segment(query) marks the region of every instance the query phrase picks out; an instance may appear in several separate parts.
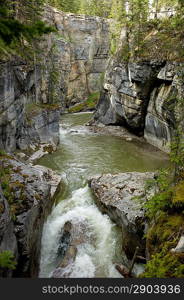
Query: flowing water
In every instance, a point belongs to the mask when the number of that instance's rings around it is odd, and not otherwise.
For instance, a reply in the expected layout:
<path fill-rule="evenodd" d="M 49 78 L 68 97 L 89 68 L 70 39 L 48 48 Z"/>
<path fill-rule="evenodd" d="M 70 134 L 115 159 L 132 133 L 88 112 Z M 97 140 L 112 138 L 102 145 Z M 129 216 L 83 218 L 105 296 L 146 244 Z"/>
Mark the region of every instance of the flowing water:
<path fill-rule="evenodd" d="M 81 113 L 77 114 L 63 115 L 61 119 L 60 134 L 60 144 L 59 148 L 56 152 L 41 159 L 39 163 L 55 170 L 62 176 L 63 182 L 62 190 L 57 199 L 56 205 L 45 223 L 43 230 L 40 269 L 40 277 L 50 277 L 57 264 L 57 256 L 61 229 L 68 220 L 75 226 L 78 224 L 86 224 L 87 230 L 86 241 L 77 246 L 77 255 L 74 263 L 67 266 L 66 273 L 71 277 L 120 277 L 113 264 L 121 261 L 121 235 L 120 231 L 111 221 L 108 216 L 102 215 L 94 203 L 93 196 L 90 189 L 87 184 L 87 179 L 96 174 L 114 173 L 130 171 L 153 171 L 168 165 L 168 158 L 161 152 L 147 147 L 138 143 L 125 141 L 121 138 L 103 134 L 96 134 L 91 132 L 89 128 L 83 125 L 91 118 L 91 113 Z"/>

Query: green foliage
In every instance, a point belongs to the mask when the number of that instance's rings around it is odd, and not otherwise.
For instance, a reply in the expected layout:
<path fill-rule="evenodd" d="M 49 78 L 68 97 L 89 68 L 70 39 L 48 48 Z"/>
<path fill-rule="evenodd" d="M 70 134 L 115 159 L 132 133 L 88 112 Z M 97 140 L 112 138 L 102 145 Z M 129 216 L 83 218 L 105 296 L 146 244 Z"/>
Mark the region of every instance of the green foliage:
<path fill-rule="evenodd" d="M 184 211 L 184 182 L 183 180 L 181 181 L 175 186 L 173 194 L 172 203 L 174 207 L 179 208 L 180 212 L 183 208 Z"/>
<path fill-rule="evenodd" d="M 149 9 L 149 0 L 112 0 L 111 12 L 109 16 L 115 20 L 115 23 L 111 25 L 112 37 L 112 53 L 114 54 L 117 42 L 119 42 L 119 39 L 122 28 L 126 29 L 124 33 L 121 54 L 118 53 L 121 58 L 125 57 L 125 61 L 134 60 L 154 59 L 181 60 L 184 58 L 183 43 L 183 38 L 182 38 L 184 26 L 184 17 L 183 19 L 184 8 L 179 5 L 178 0 L 156 0 Z M 175 14 L 171 17 L 167 17 L 157 18 L 158 13 L 164 9 L 162 8 L 172 8 L 175 7 Z M 148 18 L 150 11 L 155 10 L 155 19 Z"/>
<path fill-rule="evenodd" d="M 163 170 L 160 172 L 156 179 L 147 181 L 146 185 L 145 186 L 145 192 L 151 190 L 149 189 L 155 188 L 155 191 L 157 191 L 154 196 L 153 196 L 143 205 L 146 209 L 146 215 L 150 220 L 155 219 L 155 218 L 159 212 L 164 211 L 177 211 L 183 209 L 184 209 L 184 181 L 178 181 L 180 182 L 174 184 L 173 181 L 172 171 L 170 169 L 169 170 Z M 169 175 L 169 171 L 170 170 L 170 177 Z"/>
<path fill-rule="evenodd" d="M 139 277 L 154 278 L 169 278 L 167 277 L 174 278 L 184 278 L 184 256 L 180 255 L 180 257 L 176 255 L 169 253 L 168 252 L 165 256 L 162 250 L 161 254 L 160 252 L 152 256 L 151 260 L 147 263 L 145 272 Z"/>
<path fill-rule="evenodd" d="M 150 219 L 154 218 L 157 212 L 161 210 L 167 210 L 172 207 L 172 201 L 171 203 L 172 194 L 172 190 L 168 190 L 170 191 L 161 192 L 153 196 L 150 200 L 146 202 L 145 206 L 146 210 L 146 214 Z"/>
<path fill-rule="evenodd" d="M 166 254 L 171 248 L 175 247 L 178 240 L 178 235 L 183 227 L 184 216 L 180 214 L 176 213 L 169 214 L 168 212 L 160 212 L 156 217 L 154 223 L 151 225 L 147 234 L 147 248 L 152 255 L 158 253 L 160 253 L 163 249 L 163 247 Z"/>
<path fill-rule="evenodd" d="M 108 0 L 80 0 L 79 13 L 85 14 L 88 15 L 104 17 L 108 17 L 110 12 L 112 2 Z"/>
<path fill-rule="evenodd" d="M 184 144 L 183 131 L 179 124 L 181 123 L 181 120 L 179 120 L 179 123 L 175 133 L 175 135 L 172 140 L 171 146 L 170 159 L 174 166 L 175 172 L 175 178 L 176 180 L 180 178 L 181 172 L 183 172 L 184 164 Z M 177 124 L 176 125 L 177 127 Z"/>
<path fill-rule="evenodd" d="M 145 185 L 145 191 L 146 193 L 150 191 L 153 187 L 156 192 L 155 191 L 155 195 L 150 198 L 147 201 L 144 205 L 146 209 L 146 216 L 150 219 L 154 218 L 159 211 L 166 210 L 170 209 L 172 206 L 172 197 L 173 193 L 172 182 L 173 178 L 172 178 L 170 169 L 163 169 L 158 172 L 157 177 L 156 175 L 154 179 L 147 180 L 146 184 Z"/>
<path fill-rule="evenodd" d="M 36 4 L 35 1 L 31 1 L 31 3 L 24 1 L 12 3 L 12 1 L 4 1 L 0 0 L 0 55 L 3 56 L 15 54 L 23 53 L 28 46 L 33 47 L 34 41 L 44 34 L 49 33 L 56 30 L 50 26 L 47 26 L 44 22 L 40 20 L 40 9 L 43 2 L 38 0 Z"/>
<path fill-rule="evenodd" d="M 176 247 L 180 237 L 180 233 L 183 229 L 184 220 L 184 216 L 176 213 L 171 215 L 166 212 L 161 212 L 157 217 L 154 223 L 150 228 L 147 234 L 147 249 L 151 255 L 151 259 L 147 263 L 145 272 L 140 277 L 155 277 L 159 278 L 166 277 L 184 277 L 184 270 L 183 266 L 184 260 L 184 255 L 182 254 L 170 253 L 171 249 Z"/>
<path fill-rule="evenodd" d="M 68 12 L 77 13 L 79 9 L 80 5 L 80 1 L 78 0 L 48 0 L 47 3 L 55 7 L 60 9 L 65 12 Z"/>
<path fill-rule="evenodd" d="M 2 156 L 6 155 L 6 152 L 2 149 L 0 149 L 0 156 Z"/>
<path fill-rule="evenodd" d="M 14 256 L 11 251 L 4 251 L 0 253 L 0 267 L 2 268 L 6 268 L 12 270 L 14 270 L 15 269 L 17 264 L 14 260 Z"/>
<path fill-rule="evenodd" d="M 98 92 L 90 94 L 87 100 L 81 103 L 77 104 L 74 106 L 70 107 L 68 111 L 70 112 L 68 113 L 76 113 L 81 111 L 85 111 L 92 110 L 94 109 L 99 99 L 100 93 Z"/>

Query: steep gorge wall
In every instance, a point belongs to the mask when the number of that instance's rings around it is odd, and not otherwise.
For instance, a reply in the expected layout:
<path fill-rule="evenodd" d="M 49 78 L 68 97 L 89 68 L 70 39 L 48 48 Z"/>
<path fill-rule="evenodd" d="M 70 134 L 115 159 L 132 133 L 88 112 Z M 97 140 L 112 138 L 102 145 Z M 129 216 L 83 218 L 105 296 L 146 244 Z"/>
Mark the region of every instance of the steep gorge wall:
<path fill-rule="evenodd" d="M 0 155 L 0 175 L 1 179 L 0 192 L 0 252 L 9 251 L 12 253 L 17 264 L 14 271 L 7 268 L 0 268 L 0 277 L 37 277 L 39 272 L 39 265 L 41 245 L 41 239 L 44 222 L 46 218 L 51 211 L 54 202 L 54 198 L 59 188 L 61 177 L 49 169 L 39 166 L 32 166 L 26 163 L 23 163 L 12 156 Z"/>
<path fill-rule="evenodd" d="M 98 17 L 88 17 L 80 15 L 68 14 L 59 11 L 51 7 L 46 7 L 45 10 L 44 18 L 48 23 L 56 28 L 57 32 L 49 35 L 41 40 L 39 47 L 39 53 L 35 55 L 33 60 L 29 61 L 15 57 L 10 60 L 0 62 L 0 148 L 10 152 L 20 149 L 23 150 L 41 143 L 52 143 L 57 144 L 59 140 L 59 120 L 60 112 L 71 105 L 85 100 L 92 93 L 100 90 L 102 74 L 105 70 L 109 51 L 109 26 L 107 21 Z"/>
<path fill-rule="evenodd" d="M 105 76 L 104 87 L 94 116 L 94 120 L 107 125 L 112 124 L 125 126 L 135 133 L 142 136 L 151 144 L 166 152 L 170 152 L 170 144 L 176 129 L 177 123 L 182 119 L 181 112 L 178 111 L 178 99 L 183 97 L 184 85 L 182 77 L 183 64 L 179 63 L 165 61 L 151 60 L 136 62 L 124 62 L 122 58 L 116 56 L 111 58 Z"/>
<path fill-rule="evenodd" d="M 65 76 L 63 82 L 66 92 L 66 102 L 67 106 L 80 102 L 86 99 L 90 93 L 99 91 L 101 87 L 103 74 L 106 69 L 109 52 L 110 43 L 109 24 L 108 20 L 99 17 L 93 16 L 77 15 L 69 13 L 64 13 L 53 8 L 47 7 L 45 18 L 50 24 L 55 26 L 59 33 L 55 37 L 57 45 L 57 51 L 65 55 L 63 60 L 65 63 Z M 62 43 L 64 43 L 64 47 L 62 50 Z"/>

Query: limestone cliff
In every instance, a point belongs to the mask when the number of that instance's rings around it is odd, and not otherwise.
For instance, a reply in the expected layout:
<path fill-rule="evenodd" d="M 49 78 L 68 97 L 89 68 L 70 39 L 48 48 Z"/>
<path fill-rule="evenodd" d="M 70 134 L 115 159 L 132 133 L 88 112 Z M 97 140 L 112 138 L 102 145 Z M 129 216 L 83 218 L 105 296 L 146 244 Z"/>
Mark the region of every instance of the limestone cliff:
<path fill-rule="evenodd" d="M 178 98 L 182 96 L 184 87 L 180 73 L 183 66 L 178 63 L 163 61 L 151 60 L 136 62 L 124 62 L 122 57 L 114 56 L 110 61 L 105 76 L 104 88 L 100 98 L 94 118 L 96 122 L 100 122 L 107 125 L 111 124 L 120 125 L 127 127 L 132 131 L 140 135 L 144 136 L 147 141 L 157 147 L 166 152 L 170 152 L 170 143 L 176 127 L 176 123 L 179 119 L 178 114 Z"/>
<path fill-rule="evenodd" d="M 55 26 L 58 32 L 58 34 L 53 37 L 56 42 L 57 47 L 58 57 L 63 62 L 63 66 L 62 70 L 63 74 L 63 83 L 62 87 L 65 91 L 66 101 L 67 105 L 74 104 L 83 101 L 91 93 L 98 92 L 101 88 L 102 80 L 102 76 L 105 71 L 109 54 L 110 41 L 109 26 L 108 20 L 95 16 L 76 15 L 69 13 L 64 13 L 56 9 L 49 7 L 47 7 L 45 14 L 46 21 Z"/>
<path fill-rule="evenodd" d="M 20 149 L 24 150 L 33 145 L 38 145 L 41 143 L 58 143 L 59 123 L 59 119 L 60 111 L 71 105 L 86 99 L 90 93 L 99 91 L 101 84 L 101 77 L 105 69 L 108 56 L 109 46 L 109 37 L 108 22 L 98 17 L 88 17 L 80 15 L 67 14 L 46 6 L 44 16 L 45 21 L 56 28 L 57 32 L 49 35 L 40 41 L 38 51 L 31 60 L 15 57 L 6 61 L 0 61 L 0 148 L 10 152 Z"/>

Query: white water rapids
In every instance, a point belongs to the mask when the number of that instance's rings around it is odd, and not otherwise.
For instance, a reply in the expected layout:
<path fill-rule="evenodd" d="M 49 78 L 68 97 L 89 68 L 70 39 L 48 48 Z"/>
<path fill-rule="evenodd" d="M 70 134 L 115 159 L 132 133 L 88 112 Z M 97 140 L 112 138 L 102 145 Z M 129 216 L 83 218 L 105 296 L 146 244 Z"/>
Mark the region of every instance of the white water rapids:
<path fill-rule="evenodd" d="M 40 277 L 48 277 L 56 267 L 54 263 L 57 257 L 57 246 L 59 242 L 59 233 L 66 222 L 70 220 L 73 224 L 81 222 L 87 222 L 91 231 L 88 232 L 88 240 L 82 246 L 78 246 L 77 256 L 75 262 L 68 266 L 66 272 L 70 272 L 70 277 L 76 278 L 93 277 L 119 277 L 119 275 L 115 269 L 113 263 L 113 258 L 115 257 L 117 244 L 117 235 L 114 226 L 107 216 L 101 214 L 97 208 L 93 203 L 93 200 L 89 189 L 87 186 L 73 192 L 71 198 L 60 202 L 53 210 L 44 227 L 42 242 L 42 249 L 41 268 Z M 91 235 L 96 235 L 95 246 L 91 241 Z"/>

